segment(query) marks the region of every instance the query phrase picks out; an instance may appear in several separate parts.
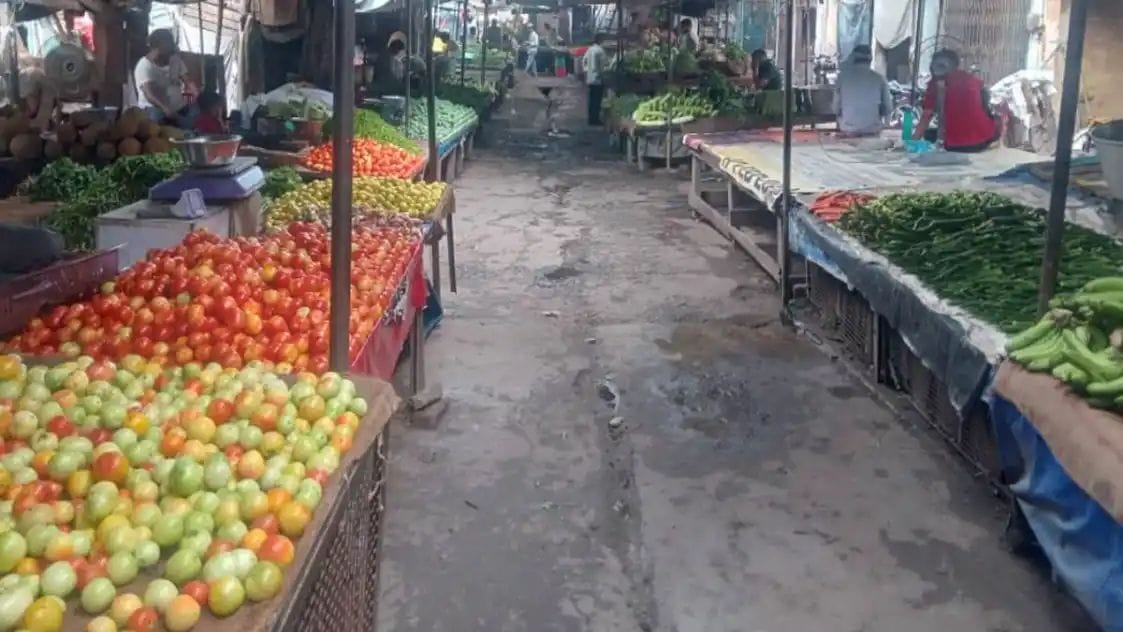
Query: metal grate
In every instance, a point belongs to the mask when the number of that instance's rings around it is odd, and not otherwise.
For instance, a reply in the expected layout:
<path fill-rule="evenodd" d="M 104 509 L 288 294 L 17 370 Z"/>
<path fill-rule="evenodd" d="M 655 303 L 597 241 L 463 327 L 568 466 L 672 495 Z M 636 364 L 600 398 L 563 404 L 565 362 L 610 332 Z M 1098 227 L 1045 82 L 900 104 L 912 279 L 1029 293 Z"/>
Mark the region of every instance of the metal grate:
<path fill-rule="evenodd" d="M 1001 471 L 1001 465 L 987 409 L 984 405 L 977 405 L 964 422 L 961 440 L 961 447 L 966 457 L 973 462 L 988 479 L 995 481 L 999 479 Z"/>
<path fill-rule="evenodd" d="M 888 340 L 886 352 L 890 385 L 908 394 L 910 402 L 915 409 L 946 438 L 953 442 L 959 442 L 960 419 L 958 413 L 948 397 L 946 385 L 933 373 L 924 364 L 909 348 L 897 331 L 893 331 L 887 336 Z"/>
<path fill-rule="evenodd" d="M 1031 13 L 1033 0 L 945 0 L 942 9 L 938 42 L 940 48 L 953 48 L 960 54 L 964 69 L 977 65 L 979 73 L 986 83 L 990 84 L 1024 67 L 1029 45 L 1030 35 L 1027 29 L 1027 16 Z"/>
<path fill-rule="evenodd" d="M 828 273 L 820 267 L 809 262 L 807 266 L 808 274 L 808 301 L 819 311 L 823 326 L 833 330 L 839 326 L 842 296 L 847 290 L 843 283 Z"/>
<path fill-rule="evenodd" d="M 310 560 L 310 572 L 301 579 L 292 606 L 275 629 L 284 631 L 329 630 L 336 632 L 372 632 L 377 625 L 377 603 L 380 565 L 381 527 L 385 494 L 384 485 L 386 432 L 384 431 L 364 455 L 356 461 L 353 471 L 320 534 L 322 544 L 315 559 Z"/>
<path fill-rule="evenodd" d="M 839 312 L 842 336 L 847 348 L 864 366 L 871 367 L 875 364 L 877 348 L 875 330 L 876 314 L 862 295 L 856 291 L 845 289 L 840 293 Z"/>

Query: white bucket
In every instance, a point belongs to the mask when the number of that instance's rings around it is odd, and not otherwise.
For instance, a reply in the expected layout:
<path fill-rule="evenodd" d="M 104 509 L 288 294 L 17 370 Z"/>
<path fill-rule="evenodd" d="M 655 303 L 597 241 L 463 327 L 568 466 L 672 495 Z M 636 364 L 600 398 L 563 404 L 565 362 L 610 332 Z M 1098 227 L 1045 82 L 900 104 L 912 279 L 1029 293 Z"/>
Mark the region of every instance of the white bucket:
<path fill-rule="evenodd" d="M 1123 120 L 1118 120 L 1094 127 L 1091 131 L 1091 135 L 1095 143 L 1100 160 L 1104 179 L 1113 198 L 1123 200 Z"/>

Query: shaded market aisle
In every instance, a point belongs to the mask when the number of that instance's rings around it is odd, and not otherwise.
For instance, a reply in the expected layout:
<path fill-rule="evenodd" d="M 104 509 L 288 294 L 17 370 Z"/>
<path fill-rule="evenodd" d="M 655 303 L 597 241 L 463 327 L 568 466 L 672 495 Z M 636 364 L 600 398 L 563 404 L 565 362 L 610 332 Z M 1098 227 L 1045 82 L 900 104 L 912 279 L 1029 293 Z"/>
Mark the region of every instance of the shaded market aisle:
<path fill-rule="evenodd" d="M 780 323 L 774 286 L 709 228 L 690 219 L 678 176 L 638 173 L 612 158 L 598 160 L 603 134 L 550 142 L 529 128 L 543 125 L 540 100 L 517 100 L 509 122 L 457 183 L 459 295 L 446 295 L 446 319 L 428 343 L 428 375 L 442 384 L 450 407 L 437 429 L 393 428 L 379 612 L 381 631 L 783 631 L 1087 630 L 1085 619 L 1032 566 L 1006 552 L 999 541 L 1003 516 L 997 502 L 927 433 L 895 418 L 822 351 Z"/>

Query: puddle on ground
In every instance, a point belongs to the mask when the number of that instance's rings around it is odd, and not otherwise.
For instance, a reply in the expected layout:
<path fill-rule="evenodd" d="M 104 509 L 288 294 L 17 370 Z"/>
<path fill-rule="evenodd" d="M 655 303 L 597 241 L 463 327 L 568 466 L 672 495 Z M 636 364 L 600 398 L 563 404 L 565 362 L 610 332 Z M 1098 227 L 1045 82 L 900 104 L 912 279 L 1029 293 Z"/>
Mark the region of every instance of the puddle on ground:
<path fill-rule="evenodd" d="M 562 265 L 555 268 L 544 274 L 543 277 L 547 280 L 555 282 L 579 276 L 582 273 L 574 267 Z"/>
<path fill-rule="evenodd" d="M 739 315 L 730 318 L 680 324 L 674 329 L 669 340 L 658 338 L 655 342 L 663 351 L 680 355 L 686 360 L 708 360 L 723 356 L 753 354 L 770 358 L 798 359 L 817 355 L 817 351 L 803 340 L 794 332 L 784 327 L 778 317 L 763 315 Z"/>

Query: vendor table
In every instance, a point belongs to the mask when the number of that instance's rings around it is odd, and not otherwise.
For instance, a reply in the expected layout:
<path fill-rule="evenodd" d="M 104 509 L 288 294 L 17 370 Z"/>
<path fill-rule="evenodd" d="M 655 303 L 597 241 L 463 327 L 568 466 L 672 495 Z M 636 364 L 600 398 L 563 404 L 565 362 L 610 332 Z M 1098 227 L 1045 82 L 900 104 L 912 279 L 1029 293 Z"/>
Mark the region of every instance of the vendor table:
<path fill-rule="evenodd" d="M 24 197 L 13 197 L 0 200 L 0 222 L 28 225 L 36 225 L 54 211 L 59 205 L 55 202 L 33 202 Z"/>
<path fill-rule="evenodd" d="M 1008 361 L 997 370 L 990 405 L 1004 476 L 1035 538 L 1059 578 L 1103 629 L 1112 632 L 1123 631 L 1123 501 L 1123 420 L 1118 415 L 1094 409 L 1051 376 L 1029 373 Z"/>
<path fill-rule="evenodd" d="M 782 193 L 783 130 L 767 129 L 707 134 L 687 135 L 684 142 L 692 154 L 690 207 L 744 249 L 776 281 L 779 277 L 778 255 L 768 251 L 776 245 L 777 227 L 764 228 L 776 222 L 760 217 L 761 213 L 774 214 Z M 940 154 L 953 157 L 945 160 L 928 159 L 914 160 L 905 152 L 888 150 L 890 139 L 874 138 L 846 139 L 835 132 L 800 129 L 793 132 L 792 154 L 792 192 L 808 194 L 837 189 L 851 190 L 919 187 L 941 182 L 953 182 L 1002 173 L 1017 164 L 1034 160 L 1036 156 L 1015 149 L 999 148 L 976 154 Z M 704 193 L 724 195 L 724 213 L 707 200 Z M 745 215 L 752 227 L 734 225 L 734 214 Z"/>
<path fill-rule="evenodd" d="M 452 187 L 446 186 L 444 193 L 426 222 L 426 235 L 425 242 L 430 245 L 431 263 L 431 271 L 434 290 L 439 302 L 442 289 L 439 242 L 444 236 L 448 252 L 448 270 L 450 291 L 456 294 L 457 288 L 455 262 L 455 250 L 453 217 L 456 209 L 456 205 Z"/>

